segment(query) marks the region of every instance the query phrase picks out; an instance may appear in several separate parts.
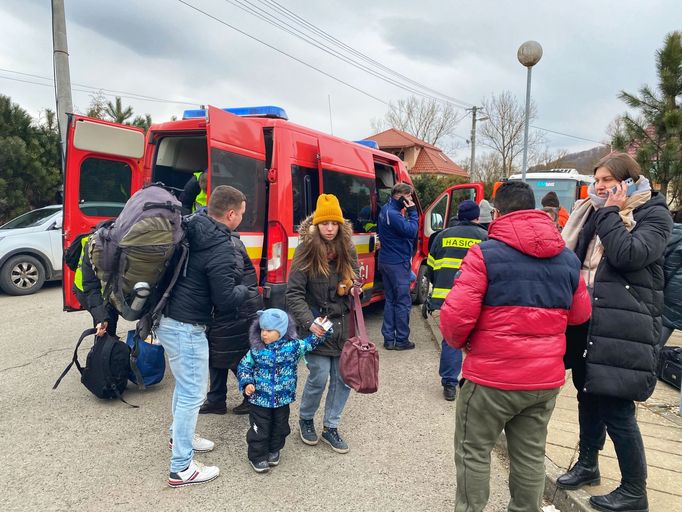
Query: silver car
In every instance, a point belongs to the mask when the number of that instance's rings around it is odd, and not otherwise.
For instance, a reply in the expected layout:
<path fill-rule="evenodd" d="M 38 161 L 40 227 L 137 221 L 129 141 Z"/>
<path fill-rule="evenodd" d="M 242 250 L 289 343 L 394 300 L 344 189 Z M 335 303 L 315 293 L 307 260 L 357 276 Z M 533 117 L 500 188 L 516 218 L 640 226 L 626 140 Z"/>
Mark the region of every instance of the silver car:
<path fill-rule="evenodd" d="M 62 242 L 62 205 L 54 205 L 28 212 L 0 226 L 0 289 L 10 295 L 26 295 L 34 293 L 40 289 L 46 280 L 61 280 L 63 255 Z"/>

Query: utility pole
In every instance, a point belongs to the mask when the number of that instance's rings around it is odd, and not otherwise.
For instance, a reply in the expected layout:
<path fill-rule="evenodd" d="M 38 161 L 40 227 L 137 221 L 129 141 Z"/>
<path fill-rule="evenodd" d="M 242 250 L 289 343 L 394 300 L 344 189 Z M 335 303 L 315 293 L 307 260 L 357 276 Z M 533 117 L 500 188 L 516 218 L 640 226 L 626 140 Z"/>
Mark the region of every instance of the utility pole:
<path fill-rule="evenodd" d="M 64 0 L 52 0 L 53 59 L 55 83 L 56 106 L 60 136 L 62 169 L 62 176 L 64 172 L 67 130 L 68 124 L 67 113 L 72 113 L 73 111 L 69 65 L 64 4 Z"/>
<path fill-rule="evenodd" d="M 478 107 L 474 105 L 471 109 L 472 113 L 472 123 L 470 139 L 471 150 L 470 161 L 470 181 L 472 182 L 476 181 L 475 178 L 475 153 L 476 131 L 477 113 Z"/>

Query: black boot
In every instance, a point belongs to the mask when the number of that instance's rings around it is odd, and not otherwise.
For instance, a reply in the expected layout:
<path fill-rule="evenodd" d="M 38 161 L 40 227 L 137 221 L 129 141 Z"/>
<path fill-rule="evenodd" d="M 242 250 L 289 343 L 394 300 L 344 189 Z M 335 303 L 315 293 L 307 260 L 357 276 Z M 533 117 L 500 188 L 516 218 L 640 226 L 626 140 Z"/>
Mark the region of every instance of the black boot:
<path fill-rule="evenodd" d="M 590 498 L 590 505 L 597 510 L 607 512 L 649 512 L 645 482 L 621 482 L 620 486 L 609 494 L 601 496 L 594 496 Z"/>
<path fill-rule="evenodd" d="M 578 460 L 568 472 L 560 476 L 557 480 L 557 487 L 564 489 L 575 490 L 587 485 L 600 485 L 600 474 L 598 464 L 598 450 L 595 448 L 581 446 Z"/>

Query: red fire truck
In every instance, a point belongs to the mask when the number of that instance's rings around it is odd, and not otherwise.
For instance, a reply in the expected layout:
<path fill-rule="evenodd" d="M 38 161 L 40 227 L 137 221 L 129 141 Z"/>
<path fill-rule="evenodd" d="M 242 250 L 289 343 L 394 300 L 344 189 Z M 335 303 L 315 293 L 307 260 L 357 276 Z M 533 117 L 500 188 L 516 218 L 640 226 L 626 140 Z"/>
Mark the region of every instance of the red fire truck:
<path fill-rule="evenodd" d="M 91 230 L 100 221 L 117 216 L 130 196 L 144 185 L 153 182 L 161 182 L 179 192 L 196 171 L 209 170 L 209 191 L 219 185 L 232 185 L 247 195 L 247 209 L 239 230 L 257 271 L 264 298 L 269 306 L 282 306 L 290 264 L 298 241 L 298 225 L 314 210 L 319 193 L 332 193 L 338 197 L 345 216 L 354 226 L 353 240 L 358 251 L 365 302 L 373 302 L 383 297 L 381 277 L 376 270 L 377 241 L 375 227 L 379 208 L 388 198 L 392 186 L 398 182 L 412 183 L 403 163 L 397 157 L 361 143 L 352 142 L 292 123 L 283 109 L 276 107 L 221 109 L 209 106 L 206 110 L 186 111 L 181 120 L 152 125 L 146 134 L 138 128 L 75 115 L 69 116 L 64 195 L 63 241 L 65 249 L 77 235 Z M 429 236 L 446 225 L 461 199 L 483 199 L 483 184 L 467 184 L 450 187 L 424 212 L 417 201 L 420 217 L 420 235 L 414 246 L 413 269 L 418 278 L 412 294 L 416 302 L 424 301 L 428 289 L 425 268 Z M 64 267 L 64 310 L 81 309 L 72 291 L 73 272 Z"/>

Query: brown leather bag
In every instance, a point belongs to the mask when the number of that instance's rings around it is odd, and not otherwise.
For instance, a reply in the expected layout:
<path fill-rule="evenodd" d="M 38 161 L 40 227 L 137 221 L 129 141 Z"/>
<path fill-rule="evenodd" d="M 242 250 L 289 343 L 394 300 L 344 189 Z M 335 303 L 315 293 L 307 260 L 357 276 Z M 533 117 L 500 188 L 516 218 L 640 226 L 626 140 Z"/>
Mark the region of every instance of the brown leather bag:
<path fill-rule="evenodd" d="M 377 392 L 379 383 L 379 356 L 375 344 L 369 341 L 366 331 L 360 298 L 360 288 L 354 285 L 351 290 L 351 313 L 353 317 L 354 336 L 345 342 L 340 358 L 340 370 L 342 378 L 347 385 L 359 393 L 367 394 Z"/>

